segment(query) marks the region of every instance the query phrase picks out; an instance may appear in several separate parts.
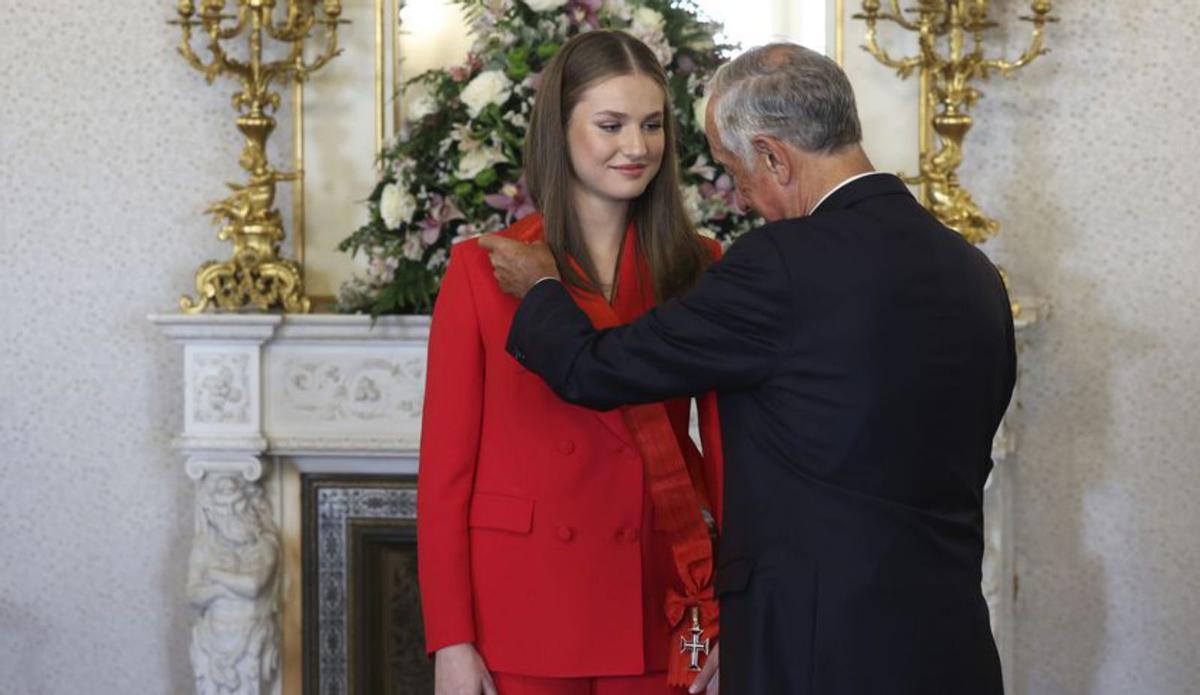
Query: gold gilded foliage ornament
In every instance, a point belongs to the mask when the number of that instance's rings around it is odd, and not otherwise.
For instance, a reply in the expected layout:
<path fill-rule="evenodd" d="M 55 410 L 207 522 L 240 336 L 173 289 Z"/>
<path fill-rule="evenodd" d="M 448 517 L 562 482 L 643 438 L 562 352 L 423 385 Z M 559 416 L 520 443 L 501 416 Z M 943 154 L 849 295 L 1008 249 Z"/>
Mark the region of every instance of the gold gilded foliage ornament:
<path fill-rule="evenodd" d="M 182 311 L 197 314 L 211 305 L 233 312 L 251 305 L 263 310 L 279 307 L 288 312 L 307 313 L 311 305 L 304 292 L 300 267 L 293 261 L 280 258 L 280 245 L 285 235 L 279 211 L 275 207 L 276 183 L 295 179 L 297 174 L 279 172 L 268 164 L 265 144 L 277 121 L 267 112 L 278 109 L 281 95 L 271 87 L 277 83 L 303 81 L 341 52 L 337 46 L 337 25 L 342 24 L 340 0 L 285 0 L 277 12 L 275 0 L 178 0 L 177 19 L 169 22 L 181 28 L 180 54 L 212 84 L 220 75 L 236 79 L 242 88 L 233 95 L 232 104 L 237 113 L 236 124 L 246 141 L 238 161 L 249 177 L 245 183 L 230 183 L 231 195 L 206 208 L 220 227 L 218 239 L 232 242 L 234 249 L 229 261 L 207 261 L 196 271 L 197 300 L 184 296 L 179 300 Z M 305 62 L 304 44 L 319 27 L 323 32 L 323 51 L 311 62 Z M 264 40 L 281 43 L 283 57 L 273 60 L 264 59 Z M 225 47 L 238 41 L 247 43 L 246 60 L 232 58 Z M 206 38 L 207 62 L 192 48 L 193 32 Z"/>
<path fill-rule="evenodd" d="M 1030 14 L 1019 18 L 1033 25 L 1032 38 L 1026 50 L 1014 60 L 985 57 L 983 44 L 985 33 L 999 25 L 989 18 L 991 0 L 920 0 L 904 14 L 898 0 L 888 0 L 886 8 L 881 0 L 863 0 L 862 12 L 853 16 L 865 21 L 867 28 L 865 49 L 881 63 L 896 70 L 901 79 L 920 72 L 922 121 L 920 174 L 905 178 L 906 182 L 920 185 L 922 201 L 943 223 L 959 232 L 975 245 L 997 234 L 1000 225 L 982 212 L 958 180 L 957 171 L 963 160 L 962 143 L 974 121 L 968 112 L 982 94 L 971 85 L 974 80 L 987 80 L 996 72 L 1007 77 L 1046 52 L 1044 45 L 1044 25 L 1059 21 L 1050 15 L 1051 0 L 1033 0 Z M 879 22 L 890 22 L 918 35 L 918 52 L 910 57 L 894 58 L 878 43 Z M 935 150 L 929 134 L 928 126 L 937 134 L 938 142 Z"/>

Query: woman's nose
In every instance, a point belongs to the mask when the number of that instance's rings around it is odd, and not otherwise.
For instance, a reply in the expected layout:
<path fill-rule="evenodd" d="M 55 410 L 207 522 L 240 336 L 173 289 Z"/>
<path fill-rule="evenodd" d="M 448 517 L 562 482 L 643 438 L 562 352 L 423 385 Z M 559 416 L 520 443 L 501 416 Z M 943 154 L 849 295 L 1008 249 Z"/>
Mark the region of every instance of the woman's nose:
<path fill-rule="evenodd" d="M 622 150 L 625 155 L 631 158 L 639 158 L 644 156 L 647 152 L 647 148 L 645 140 L 645 136 L 640 127 L 626 128 L 627 133 L 622 142 Z"/>

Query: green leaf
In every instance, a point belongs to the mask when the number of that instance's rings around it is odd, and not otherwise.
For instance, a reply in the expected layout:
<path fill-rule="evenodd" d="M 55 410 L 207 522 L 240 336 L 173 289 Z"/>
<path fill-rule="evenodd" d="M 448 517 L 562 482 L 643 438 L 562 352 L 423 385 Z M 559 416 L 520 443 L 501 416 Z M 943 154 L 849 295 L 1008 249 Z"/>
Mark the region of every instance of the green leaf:
<path fill-rule="evenodd" d="M 498 176 L 494 169 L 486 169 L 475 177 L 475 184 L 481 188 L 486 188 L 497 182 Z"/>

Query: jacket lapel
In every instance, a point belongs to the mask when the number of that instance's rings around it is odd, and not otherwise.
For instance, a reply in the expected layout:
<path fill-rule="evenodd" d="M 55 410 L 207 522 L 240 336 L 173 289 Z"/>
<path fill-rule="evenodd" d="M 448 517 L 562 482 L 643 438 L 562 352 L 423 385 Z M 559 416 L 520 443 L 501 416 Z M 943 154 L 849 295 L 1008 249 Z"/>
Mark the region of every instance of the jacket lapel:
<path fill-rule="evenodd" d="M 567 285 L 568 291 L 576 303 L 588 316 L 595 328 L 600 329 L 613 327 L 632 320 L 648 309 L 652 302 L 652 293 L 649 301 L 646 296 L 649 274 L 638 247 L 636 229 L 631 221 L 625 232 L 615 281 L 616 289 L 612 305 L 597 291 Z M 606 412 L 594 411 L 595 416 L 620 439 L 630 445 L 634 444 L 621 409 L 614 409 Z M 572 258 L 568 260 L 582 276 L 582 270 Z"/>

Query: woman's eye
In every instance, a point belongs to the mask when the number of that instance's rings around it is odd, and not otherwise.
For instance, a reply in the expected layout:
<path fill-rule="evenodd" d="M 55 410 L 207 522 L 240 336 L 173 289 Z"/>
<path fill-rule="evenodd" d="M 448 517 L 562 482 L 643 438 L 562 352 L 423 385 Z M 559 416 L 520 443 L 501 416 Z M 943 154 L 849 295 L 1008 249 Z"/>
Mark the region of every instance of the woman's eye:
<path fill-rule="evenodd" d="M 599 128 L 604 131 L 610 133 L 615 133 L 619 131 L 622 126 L 618 123 L 603 123 L 599 124 Z"/>
<path fill-rule="evenodd" d="M 662 129 L 662 123 L 656 122 L 649 122 L 651 123 L 646 123 L 643 127 L 647 130 L 654 131 Z"/>

